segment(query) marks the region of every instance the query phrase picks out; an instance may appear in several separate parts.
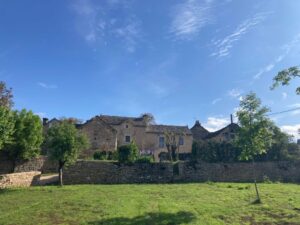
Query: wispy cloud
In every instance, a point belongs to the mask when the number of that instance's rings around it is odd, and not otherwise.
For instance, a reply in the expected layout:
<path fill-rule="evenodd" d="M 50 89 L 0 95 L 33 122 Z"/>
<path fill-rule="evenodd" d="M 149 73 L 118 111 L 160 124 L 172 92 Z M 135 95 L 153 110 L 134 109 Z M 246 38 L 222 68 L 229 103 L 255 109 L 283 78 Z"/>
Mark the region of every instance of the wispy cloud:
<path fill-rule="evenodd" d="M 43 82 L 38 82 L 37 85 L 43 88 L 48 89 L 54 89 L 58 88 L 58 86 L 53 84 L 47 84 Z"/>
<path fill-rule="evenodd" d="M 268 72 L 272 70 L 275 66 L 287 57 L 290 52 L 295 46 L 299 44 L 300 40 L 300 33 L 296 35 L 295 35 L 293 39 L 289 42 L 283 45 L 281 48 L 283 52 L 278 56 L 270 63 L 259 70 L 253 77 L 254 80 L 260 79 L 263 74 Z"/>
<path fill-rule="evenodd" d="M 270 13 L 271 12 L 261 12 L 263 13 L 259 13 L 255 14 L 252 18 L 247 19 L 237 26 L 237 27 L 232 33 L 228 35 L 224 38 L 213 42 L 213 46 L 214 45 L 216 50 L 210 56 L 214 56 L 219 58 L 229 56 L 230 52 L 233 47 L 235 42 L 239 41 L 243 36 L 253 28 L 263 22 Z"/>
<path fill-rule="evenodd" d="M 220 129 L 228 125 L 230 122 L 229 118 L 219 117 L 208 117 L 207 121 L 202 125 L 208 130 L 212 132 Z"/>
<path fill-rule="evenodd" d="M 106 45 L 112 38 L 116 38 L 120 40 L 123 44 L 128 52 L 134 52 L 136 48 L 137 43 L 141 38 L 141 21 L 137 18 L 131 13 L 126 13 L 124 17 L 121 19 L 117 19 L 114 13 L 116 10 L 120 11 L 124 11 L 129 10 L 128 1 L 111 0 L 105 0 L 98 2 L 87 0 L 76 0 L 72 3 L 71 8 L 77 15 L 76 26 L 80 35 L 84 38 L 84 40 L 94 48 L 101 43 Z"/>
<path fill-rule="evenodd" d="M 243 92 L 243 91 L 237 88 L 233 88 L 235 89 L 232 89 L 228 91 L 228 95 L 233 98 L 240 99 Z"/>
<path fill-rule="evenodd" d="M 201 31 L 201 29 L 211 22 L 213 16 L 211 12 L 212 5 L 214 0 L 199 1 L 197 0 L 186 0 L 182 3 L 178 4 L 172 9 L 171 13 L 173 18 L 172 19 L 170 30 L 170 34 L 176 39 L 187 40 L 191 39 Z"/>
<path fill-rule="evenodd" d="M 212 103 L 214 106 L 216 104 L 222 100 L 222 98 L 217 98 L 213 100 Z"/>
<path fill-rule="evenodd" d="M 114 32 L 116 35 L 118 37 L 122 39 L 126 46 L 126 49 L 130 52 L 134 52 L 136 47 L 137 43 L 141 37 L 140 32 L 140 22 L 137 20 L 133 18 L 131 18 L 125 26 L 121 27 L 115 29 Z"/>

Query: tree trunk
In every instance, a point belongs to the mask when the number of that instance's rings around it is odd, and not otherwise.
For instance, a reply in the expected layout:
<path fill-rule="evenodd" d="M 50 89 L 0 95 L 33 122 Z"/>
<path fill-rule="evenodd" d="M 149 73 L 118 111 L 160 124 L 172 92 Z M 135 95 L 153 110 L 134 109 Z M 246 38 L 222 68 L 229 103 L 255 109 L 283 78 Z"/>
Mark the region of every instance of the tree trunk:
<path fill-rule="evenodd" d="M 256 194 L 256 198 L 255 203 L 261 203 L 261 199 L 260 197 L 258 188 L 256 180 L 255 167 L 254 169 L 255 164 L 254 163 L 254 159 L 252 159 L 252 167 L 254 182 Z"/>
<path fill-rule="evenodd" d="M 63 186 L 63 177 L 62 179 L 63 172 L 63 168 L 59 168 L 59 182 L 60 186 Z"/>
<path fill-rule="evenodd" d="M 63 186 L 63 170 L 64 162 L 59 162 L 59 182 L 60 186 Z"/>

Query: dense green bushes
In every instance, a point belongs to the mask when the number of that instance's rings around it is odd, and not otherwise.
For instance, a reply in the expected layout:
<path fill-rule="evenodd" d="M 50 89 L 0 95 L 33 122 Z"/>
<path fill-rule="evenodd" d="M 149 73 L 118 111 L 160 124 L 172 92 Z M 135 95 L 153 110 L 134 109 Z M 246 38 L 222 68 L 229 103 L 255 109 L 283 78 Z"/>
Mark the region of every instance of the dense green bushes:
<path fill-rule="evenodd" d="M 115 151 L 98 151 L 93 154 L 93 159 L 96 160 L 118 160 L 118 155 L 116 154 L 119 154 Z"/>
<path fill-rule="evenodd" d="M 117 151 L 99 151 L 95 152 L 93 156 L 94 160 L 116 160 L 121 163 L 125 163 L 129 164 L 134 163 L 151 163 L 155 160 L 154 159 L 152 155 L 142 156 L 139 155 L 139 151 L 137 146 L 135 142 L 131 142 L 131 143 L 127 145 L 123 145 L 118 147 Z"/>
<path fill-rule="evenodd" d="M 197 141 L 199 142 L 194 141 L 192 147 L 192 159 L 197 160 L 201 160 L 203 161 L 212 163 L 213 162 L 234 162 L 238 161 L 239 156 L 241 152 L 241 150 L 233 145 L 232 143 L 226 142 L 205 141 Z"/>

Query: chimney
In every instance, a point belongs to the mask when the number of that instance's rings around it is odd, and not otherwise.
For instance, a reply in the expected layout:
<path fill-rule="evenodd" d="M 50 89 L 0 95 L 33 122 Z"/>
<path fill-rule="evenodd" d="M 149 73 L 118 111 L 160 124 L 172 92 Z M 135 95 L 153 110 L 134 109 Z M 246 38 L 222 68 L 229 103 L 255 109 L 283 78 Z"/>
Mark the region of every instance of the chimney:
<path fill-rule="evenodd" d="M 200 122 L 198 121 L 200 120 L 196 120 L 194 127 L 195 126 L 201 126 Z"/>
<path fill-rule="evenodd" d="M 48 122 L 48 118 L 43 118 L 43 125 L 46 125 Z"/>
<path fill-rule="evenodd" d="M 233 116 L 234 115 L 230 114 L 231 124 L 233 124 Z"/>

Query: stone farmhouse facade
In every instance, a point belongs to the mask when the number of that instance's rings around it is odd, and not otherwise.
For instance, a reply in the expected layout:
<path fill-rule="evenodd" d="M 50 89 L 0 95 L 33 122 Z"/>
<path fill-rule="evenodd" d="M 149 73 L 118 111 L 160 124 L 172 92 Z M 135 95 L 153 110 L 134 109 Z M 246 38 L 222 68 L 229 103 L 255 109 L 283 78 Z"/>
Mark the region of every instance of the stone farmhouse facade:
<path fill-rule="evenodd" d="M 94 152 L 105 151 L 116 151 L 119 146 L 129 144 L 132 140 L 136 143 L 140 151 L 140 154 L 153 155 L 156 161 L 160 161 L 160 153 L 168 153 L 167 144 L 171 133 L 172 138 L 177 145 L 179 153 L 185 155 L 191 154 L 193 141 L 203 141 L 212 140 L 220 142 L 225 141 L 229 141 L 233 139 L 238 126 L 237 124 L 232 123 L 220 130 L 215 132 L 210 132 L 203 127 L 198 120 L 190 130 L 187 126 L 159 125 L 151 123 L 147 114 L 145 114 L 139 117 L 128 117 L 104 115 L 96 116 L 81 124 L 76 124 L 76 127 L 84 133 L 88 138 L 91 146 L 83 152 L 81 157 L 86 158 L 93 157 Z M 43 120 L 45 131 L 50 127 L 60 122 L 55 118 L 49 121 L 46 119 Z"/>

